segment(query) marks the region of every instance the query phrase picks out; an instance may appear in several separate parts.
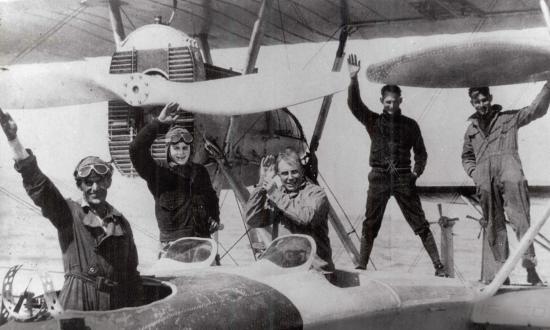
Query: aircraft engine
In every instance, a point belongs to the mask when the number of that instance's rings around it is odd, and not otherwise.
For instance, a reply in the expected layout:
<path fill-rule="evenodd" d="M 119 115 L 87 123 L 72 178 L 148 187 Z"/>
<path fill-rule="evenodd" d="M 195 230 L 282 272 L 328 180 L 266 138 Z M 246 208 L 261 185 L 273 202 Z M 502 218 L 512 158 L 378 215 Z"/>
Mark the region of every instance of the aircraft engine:
<path fill-rule="evenodd" d="M 300 123 L 287 109 L 276 109 L 269 112 L 235 116 L 232 124 L 229 116 L 199 115 L 188 112 L 181 116 L 177 124 L 187 128 L 195 136 L 193 161 L 206 165 L 213 179 L 223 190 L 229 188 L 229 184 L 222 178 L 214 179 L 216 166 L 209 155 L 204 149 L 204 137 L 216 144 L 225 151 L 224 156 L 232 168 L 232 172 L 246 185 L 256 184 L 259 161 L 265 154 L 275 154 L 286 147 L 291 146 L 304 154 L 306 149 L 305 139 Z M 139 28 L 131 33 L 112 56 L 110 66 L 110 74 L 140 73 L 159 76 L 172 81 L 184 83 L 224 78 L 239 75 L 240 73 L 205 63 L 196 41 L 180 31 L 162 24 L 151 24 Z M 110 154 L 119 172 L 126 176 L 136 176 L 137 174 L 131 163 L 129 155 L 129 145 L 143 126 L 157 116 L 161 108 L 145 108 L 139 107 L 140 90 L 134 97 L 126 99 L 132 104 L 121 101 L 108 101 L 108 129 Z M 166 147 L 163 134 L 156 139 L 151 149 L 153 158 L 159 160 L 166 157 Z"/>

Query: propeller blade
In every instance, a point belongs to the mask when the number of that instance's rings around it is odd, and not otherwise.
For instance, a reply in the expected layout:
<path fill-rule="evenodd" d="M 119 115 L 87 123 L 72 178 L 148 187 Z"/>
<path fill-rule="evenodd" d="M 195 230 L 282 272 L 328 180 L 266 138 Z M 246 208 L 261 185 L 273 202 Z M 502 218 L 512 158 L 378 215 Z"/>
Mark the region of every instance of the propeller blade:
<path fill-rule="evenodd" d="M 111 90 L 132 106 L 146 106 L 161 105 L 171 102 L 178 102 L 183 109 L 192 112 L 213 115 L 240 115 L 273 110 L 306 102 L 344 90 L 349 82 L 348 76 L 341 73 L 298 72 L 300 73 L 253 74 L 221 79 L 189 83 L 172 82 L 160 77 L 140 74 L 122 75 L 111 75 L 98 77 L 97 83 L 107 89 Z"/>
<path fill-rule="evenodd" d="M 9 109 L 41 108 L 100 102 L 118 98 L 115 94 L 97 85 L 94 78 L 99 72 L 108 72 L 110 57 L 89 59 L 81 61 L 50 63 L 24 64 L 0 68 L 0 106 Z"/>
<path fill-rule="evenodd" d="M 543 15 L 547 28 L 550 34 L 550 11 L 547 2 L 544 0 L 540 0 L 539 2 Z"/>
<path fill-rule="evenodd" d="M 454 88 L 478 86 L 489 86 L 511 84 L 545 80 L 549 79 L 550 63 L 550 46 L 547 41 L 533 39 L 527 40 L 487 38 L 480 38 L 472 40 L 459 42 L 425 49 L 371 65 L 367 68 L 367 76 L 369 80 L 381 83 L 423 87 L 446 88 Z"/>

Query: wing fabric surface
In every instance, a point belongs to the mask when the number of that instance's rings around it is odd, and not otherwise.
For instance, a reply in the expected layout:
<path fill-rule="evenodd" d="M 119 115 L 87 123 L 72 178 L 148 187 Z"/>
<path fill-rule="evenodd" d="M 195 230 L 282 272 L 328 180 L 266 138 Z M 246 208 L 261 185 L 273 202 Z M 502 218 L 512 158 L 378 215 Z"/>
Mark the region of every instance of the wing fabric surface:
<path fill-rule="evenodd" d="M 522 1 L 500 0 L 495 1 L 477 0 L 404 1 L 400 0 L 282 0 L 273 2 L 265 29 L 264 45 L 270 45 L 321 42 L 337 38 L 336 31 L 346 23 L 358 29 L 351 35 L 351 39 L 395 38 L 404 36 L 465 33 L 540 27 L 544 24 L 537 1 Z M 114 48 L 107 1 L 93 0 L 82 1 L 70 0 L 25 0 L 21 1 L 0 1 L 0 14 L 2 21 L 0 28 L 0 65 L 69 60 L 79 60 L 85 57 L 112 55 Z M 207 35 L 211 49 L 223 48 L 246 47 L 262 1 L 240 0 L 190 0 L 177 2 L 175 18 L 171 26 L 190 35 Z M 166 21 L 171 13 L 173 0 L 134 0 L 122 2 L 123 24 L 127 33 L 142 25 L 152 23 L 155 16 L 162 15 Z"/>
<path fill-rule="evenodd" d="M 522 83 L 549 79 L 550 75 L 550 42 L 538 40 L 520 40 L 479 38 L 473 40 L 429 48 L 371 65 L 367 68 L 367 76 L 371 81 L 388 84 L 393 84 L 422 87 L 447 88 L 462 88 L 474 86 L 489 86 Z"/>

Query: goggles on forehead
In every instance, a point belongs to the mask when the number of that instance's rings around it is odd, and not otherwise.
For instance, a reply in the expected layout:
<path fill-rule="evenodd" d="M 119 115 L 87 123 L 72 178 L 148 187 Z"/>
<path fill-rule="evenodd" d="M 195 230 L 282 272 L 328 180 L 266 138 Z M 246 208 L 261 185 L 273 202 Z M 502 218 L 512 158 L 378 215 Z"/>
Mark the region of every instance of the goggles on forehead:
<path fill-rule="evenodd" d="M 81 178 L 85 178 L 89 176 L 92 172 L 93 171 L 97 174 L 103 176 L 108 175 L 111 171 L 111 170 L 110 166 L 103 164 L 88 164 L 90 165 L 85 165 L 77 169 L 77 177 Z"/>
<path fill-rule="evenodd" d="M 187 144 L 191 144 L 192 143 L 194 139 L 192 134 L 190 134 L 187 130 L 181 129 L 182 130 L 177 130 L 173 132 L 171 132 L 167 138 L 167 143 L 172 144 L 176 144 L 183 141 L 183 142 Z"/>

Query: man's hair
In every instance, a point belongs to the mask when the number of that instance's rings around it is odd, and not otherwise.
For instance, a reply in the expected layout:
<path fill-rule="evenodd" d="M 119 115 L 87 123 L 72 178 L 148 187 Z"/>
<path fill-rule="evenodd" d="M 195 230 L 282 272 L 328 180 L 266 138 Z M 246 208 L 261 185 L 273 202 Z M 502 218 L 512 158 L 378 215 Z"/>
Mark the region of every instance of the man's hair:
<path fill-rule="evenodd" d="M 488 97 L 490 94 L 490 92 L 489 87 L 485 86 L 481 86 L 483 87 L 472 87 L 468 89 L 468 94 L 471 99 L 475 94 L 481 94 Z"/>
<path fill-rule="evenodd" d="M 381 92 L 382 97 L 384 97 L 386 93 L 394 93 L 398 95 L 399 96 L 401 96 L 401 90 L 399 86 L 395 85 L 386 85 L 382 87 Z"/>
<path fill-rule="evenodd" d="M 279 153 L 276 160 L 275 168 L 277 173 L 279 172 L 278 166 L 281 161 L 284 161 L 290 165 L 297 165 L 303 172 L 303 166 L 301 162 L 301 159 L 298 153 L 295 149 L 291 147 L 287 147 L 284 151 Z"/>

